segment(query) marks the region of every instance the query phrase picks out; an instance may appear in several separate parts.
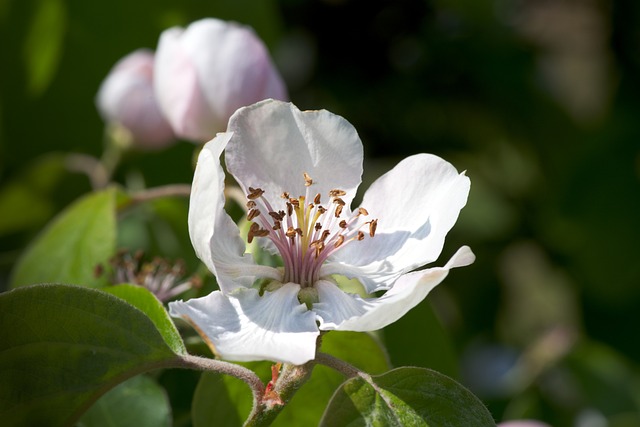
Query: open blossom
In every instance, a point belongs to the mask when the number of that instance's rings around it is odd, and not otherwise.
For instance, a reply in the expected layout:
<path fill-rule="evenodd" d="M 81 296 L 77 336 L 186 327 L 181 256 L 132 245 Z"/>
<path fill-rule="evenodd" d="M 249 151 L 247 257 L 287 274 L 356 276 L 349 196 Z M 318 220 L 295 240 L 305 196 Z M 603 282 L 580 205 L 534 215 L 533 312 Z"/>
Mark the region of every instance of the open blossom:
<path fill-rule="evenodd" d="M 269 55 L 267 48 L 250 27 L 231 22 L 209 18 L 194 22 L 185 29 L 176 27 L 165 30 L 161 35 L 157 48 L 155 68 L 155 91 L 162 110 L 177 134 L 184 138 L 202 142 L 207 141 L 215 136 L 216 132 L 224 131 L 230 117 L 236 109 L 269 98 L 287 100 L 286 88 Z"/>
<path fill-rule="evenodd" d="M 100 86 L 96 101 L 99 112 L 106 122 L 124 127 L 130 134 L 133 144 L 139 148 L 150 149 L 160 149 L 175 141 L 174 133 L 158 107 L 153 88 L 153 74 L 154 56 L 153 52 L 147 49 L 139 49 L 129 54 L 116 63 Z"/>
<path fill-rule="evenodd" d="M 203 147 L 194 176 L 189 213 L 189 232 L 197 255 L 216 276 L 220 289 L 202 298 L 170 303 L 170 315 L 184 318 L 197 329 L 220 357 L 235 361 L 269 360 L 300 364 L 315 358 L 316 340 L 321 330 L 369 331 L 380 329 L 395 321 L 424 299 L 429 292 L 446 277 L 450 269 L 471 264 L 475 255 L 464 245 L 443 267 L 415 270 L 439 258 L 445 238 L 466 202 L 470 186 L 469 179 L 444 160 L 429 154 L 412 155 L 374 182 L 364 195 L 361 206 L 352 210 L 351 204 L 362 177 L 363 147 L 355 129 L 344 119 L 325 110 L 301 112 L 292 104 L 268 100 L 239 110 L 231 117 L 227 133 L 221 133 Z M 249 232 L 243 235 L 224 209 L 224 173 L 219 159 L 224 150 L 226 166 L 247 196 Z M 357 279 L 369 294 L 386 290 L 380 297 L 365 298 L 343 291 L 336 280 L 337 275 Z M 257 264 L 252 254 L 246 252 L 246 242 L 255 242 L 281 260 L 281 267 Z"/>

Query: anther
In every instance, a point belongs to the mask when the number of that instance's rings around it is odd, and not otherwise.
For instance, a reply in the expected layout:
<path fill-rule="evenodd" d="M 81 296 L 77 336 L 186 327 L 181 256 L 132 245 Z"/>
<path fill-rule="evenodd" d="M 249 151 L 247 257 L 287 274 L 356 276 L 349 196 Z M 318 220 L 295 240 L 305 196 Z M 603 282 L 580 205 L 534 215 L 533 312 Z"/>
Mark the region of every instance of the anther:
<path fill-rule="evenodd" d="M 345 239 L 346 238 L 342 235 L 339 235 L 335 243 L 334 242 L 334 247 L 337 248 L 342 245 Z"/>
<path fill-rule="evenodd" d="M 276 221 L 281 221 L 283 220 L 285 215 L 284 211 L 274 212 L 273 211 L 268 214 Z"/>
<path fill-rule="evenodd" d="M 365 236 L 363 232 L 362 231 L 358 231 L 357 238 L 358 241 L 362 241 L 363 240 Z"/>
<path fill-rule="evenodd" d="M 312 179 L 308 174 L 309 173 L 304 172 L 303 174 L 305 182 L 305 186 L 309 187 L 310 186 L 313 184 L 313 180 Z"/>
<path fill-rule="evenodd" d="M 347 226 L 347 221 L 345 220 L 341 220 L 339 224 L 340 228 L 341 228 L 345 229 Z"/>
<path fill-rule="evenodd" d="M 261 214 L 261 212 L 257 209 L 251 209 L 248 213 L 247 218 L 250 222 L 252 220 Z"/>
<path fill-rule="evenodd" d="M 334 214 L 336 218 L 339 218 L 341 214 L 343 209 L 343 205 L 337 205 Z"/>
<path fill-rule="evenodd" d="M 249 193 L 247 196 L 249 200 L 254 200 L 260 197 L 264 194 L 264 190 L 257 188 L 249 187 Z"/>
<path fill-rule="evenodd" d="M 256 207 L 256 202 L 252 201 L 254 200 L 249 200 L 246 204 L 247 209 L 252 209 Z"/>
<path fill-rule="evenodd" d="M 320 238 L 320 240 L 324 242 L 328 236 L 329 236 L 331 232 L 328 230 L 324 230 Z"/>
<path fill-rule="evenodd" d="M 289 199 L 290 198 L 290 194 L 287 192 L 283 192 L 281 196 L 281 198 L 285 199 Z"/>
<path fill-rule="evenodd" d="M 317 221 L 314 227 L 316 231 L 319 231 L 322 227 L 322 225 L 318 222 Z"/>
<path fill-rule="evenodd" d="M 292 239 L 293 238 L 296 236 L 296 231 L 293 227 L 289 227 L 286 232 L 285 235 L 290 238 Z"/>
<path fill-rule="evenodd" d="M 370 237 L 374 237 L 375 235 L 376 230 L 377 226 L 377 219 L 375 219 L 369 222 L 369 231 Z"/>
<path fill-rule="evenodd" d="M 300 205 L 300 203 L 299 199 L 291 198 L 290 197 L 289 202 L 297 209 L 298 209 Z"/>
<path fill-rule="evenodd" d="M 369 215 L 368 211 L 364 208 L 360 207 L 358 210 L 358 214 L 360 215 L 364 215 L 365 216 Z"/>
<path fill-rule="evenodd" d="M 335 203 L 341 206 L 344 206 L 345 204 L 345 202 L 340 198 L 336 198 L 332 201 Z"/>
<path fill-rule="evenodd" d="M 315 205 L 319 205 L 321 202 L 321 194 L 320 193 L 316 194 L 316 195 L 314 199 L 314 203 Z"/>
<path fill-rule="evenodd" d="M 346 192 L 342 190 L 338 189 L 334 189 L 329 191 L 329 196 L 334 197 L 340 197 L 346 195 Z"/>

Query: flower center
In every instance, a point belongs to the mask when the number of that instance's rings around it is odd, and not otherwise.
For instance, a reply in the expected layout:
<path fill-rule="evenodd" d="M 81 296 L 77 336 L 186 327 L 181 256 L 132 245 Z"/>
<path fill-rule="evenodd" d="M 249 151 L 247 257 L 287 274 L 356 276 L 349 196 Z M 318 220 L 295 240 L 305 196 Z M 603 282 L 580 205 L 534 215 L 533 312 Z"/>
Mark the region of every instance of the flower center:
<path fill-rule="evenodd" d="M 314 180 L 304 172 L 306 194 L 294 198 L 287 192 L 283 192 L 279 201 L 280 210 L 274 209 L 275 204 L 265 198 L 263 189 L 250 187 L 247 196 L 248 220 L 252 221 L 247 238 L 249 244 L 257 237 L 269 238 L 280 253 L 284 266 L 283 283 L 294 282 L 304 288 L 312 286 L 318 280 L 321 266 L 333 253 L 351 242 L 365 240 L 365 233 L 361 230 L 368 227 L 369 236 L 374 237 L 377 225 L 377 219 L 364 222 L 358 220 L 362 216 L 367 216 L 368 212 L 363 207 L 350 214 L 344 212 L 345 202 L 341 197 L 347 193 L 343 190 L 335 189 L 328 192 L 329 202 L 323 207 L 321 200 L 322 196 L 318 193 L 311 200 L 310 189 Z"/>

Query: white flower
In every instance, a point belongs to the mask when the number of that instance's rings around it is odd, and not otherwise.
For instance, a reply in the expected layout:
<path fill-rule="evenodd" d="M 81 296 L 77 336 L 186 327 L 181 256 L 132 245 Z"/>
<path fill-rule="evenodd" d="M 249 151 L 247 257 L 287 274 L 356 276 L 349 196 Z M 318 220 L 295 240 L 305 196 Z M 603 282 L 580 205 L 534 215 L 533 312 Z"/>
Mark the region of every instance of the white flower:
<path fill-rule="evenodd" d="M 175 141 L 175 137 L 169 124 L 161 113 L 156 101 L 153 88 L 153 73 L 154 55 L 152 51 L 145 49 L 139 49 L 127 55 L 116 63 L 100 86 L 96 101 L 99 112 L 105 121 L 122 126 L 131 134 L 133 144 L 140 148 L 153 149 L 160 149 Z"/>
<path fill-rule="evenodd" d="M 286 88 L 269 55 L 267 48 L 250 27 L 231 22 L 210 18 L 194 22 L 185 29 L 174 27 L 166 30 L 161 34 L 156 52 L 155 73 L 155 91 L 161 108 L 177 135 L 187 139 L 203 142 L 213 138 L 217 132 L 224 131 L 229 118 L 238 108 L 269 98 L 288 100 Z"/>
<path fill-rule="evenodd" d="M 188 320 L 213 347 L 220 357 L 235 361 L 269 360 L 301 364 L 314 358 L 319 331 L 335 330 L 368 331 L 380 329 L 395 321 L 420 302 L 448 273 L 449 269 L 473 263 L 474 255 L 468 247 L 462 247 L 444 267 L 414 270 L 437 259 L 441 252 L 446 234 L 454 224 L 467 199 L 471 181 L 447 162 L 433 155 L 421 154 L 408 157 L 374 183 L 364 195 L 361 207 L 351 211 L 350 206 L 361 180 L 363 148 L 355 129 L 343 118 L 326 111 L 301 112 L 292 104 L 269 100 L 239 110 L 229 119 L 229 132 L 219 134 L 202 148 L 194 176 L 189 213 L 189 231 L 197 255 L 216 276 L 220 289 L 202 298 L 170 303 L 170 315 Z M 219 158 L 224 150 L 227 168 L 248 196 L 248 218 L 253 222 L 247 236 L 241 236 L 238 228 L 224 209 L 224 174 Z M 246 241 L 256 241 L 267 250 L 281 258 L 283 267 L 258 265 L 251 254 L 245 252 Z M 342 291 L 335 281 L 335 274 L 358 279 L 368 293 L 386 291 L 380 298 L 365 298 Z"/>

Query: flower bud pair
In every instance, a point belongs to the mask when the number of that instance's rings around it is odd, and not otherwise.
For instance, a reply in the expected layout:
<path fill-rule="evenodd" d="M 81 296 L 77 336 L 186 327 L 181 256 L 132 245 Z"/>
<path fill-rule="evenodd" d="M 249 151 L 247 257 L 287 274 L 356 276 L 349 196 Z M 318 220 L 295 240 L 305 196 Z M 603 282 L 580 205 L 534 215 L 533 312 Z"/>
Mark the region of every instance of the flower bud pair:
<path fill-rule="evenodd" d="M 114 67 L 102 86 L 97 100 L 99 109 L 106 120 L 119 123 L 128 129 L 139 144 L 162 146 L 172 139 L 173 132 L 179 137 L 203 143 L 214 137 L 217 132 L 225 131 L 228 118 L 239 108 L 267 98 L 287 100 L 286 87 L 272 62 L 266 47 L 250 27 L 210 18 L 194 22 L 185 29 L 174 27 L 166 30 L 161 34 L 154 59 L 150 52 L 145 52 L 143 67 L 142 54 L 137 51 L 122 60 Z"/>

